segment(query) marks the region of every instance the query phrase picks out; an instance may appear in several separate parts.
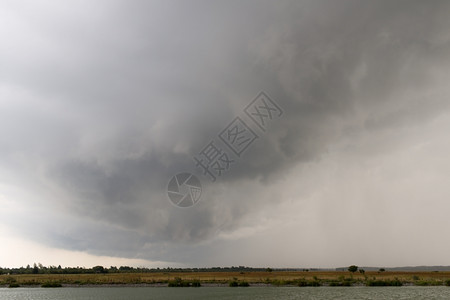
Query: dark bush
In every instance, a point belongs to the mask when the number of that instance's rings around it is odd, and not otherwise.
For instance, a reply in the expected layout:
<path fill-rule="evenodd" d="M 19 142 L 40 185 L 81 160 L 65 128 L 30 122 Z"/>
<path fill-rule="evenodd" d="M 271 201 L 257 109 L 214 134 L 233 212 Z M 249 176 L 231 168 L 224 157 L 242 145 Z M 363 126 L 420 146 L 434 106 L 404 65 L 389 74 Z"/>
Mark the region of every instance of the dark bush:
<path fill-rule="evenodd" d="M 366 286 L 400 286 L 404 285 L 398 280 L 370 280 L 366 281 Z"/>
<path fill-rule="evenodd" d="M 200 287 L 201 285 L 200 281 L 198 280 L 193 280 L 191 284 L 192 287 Z"/>
<path fill-rule="evenodd" d="M 53 288 L 62 287 L 61 283 L 57 282 L 46 282 L 41 285 L 42 288 Z"/>
<path fill-rule="evenodd" d="M 174 280 L 172 280 L 168 281 L 168 287 L 200 287 L 201 285 L 200 281 L 196 279 L 196 280 L 189 281 L 183 280 L 179 277 L 175 277 Z"/>
<path fill-rule="evenodd" d="M 308 281 L 308 286 L 317 287 L 321 286 L 321 285 L 320 281 L 314 280 L 309 282 Z"/>
<path fill-rule="evenodd" d="M 329 286 L 352 286 L 352 281 L 348 280 L 343 280 L 345 281 L 331 281 L 329 284 Z"/>
<path fill-rule="evenodd" d="M 297 284 L 299 287 L 304 287 L 308 286 L 308 282 L 304 279 L 300 279 Z"/>
<path fill-rule="evenodd" d="M 237 280 L 231 280 L 233 281 L 229 281 L 229 287 L 238 287 L 239 285 L 239 284 Z"/>
<path fill-rule="evenodd" d="M 249 285 L 249 283 L 245 281 L 241 281 L 240 283 L 239 281 L 239 286 L 242 287 L 248 287 Z"/>
<path fill-rule="evenodd" d="M 313 281 L 308 281 L 304 279 L 301 279 L 297 281 L 297 286 L 302 287 L 308 287 L 306 286 L 313 287 L 317 287 L 322 285 L 320 281 L 316 279 L 312 280 Z M 335 286 L 337 285 L 332 285 Z M 337 283 L 336 281 L 335 283 Z"/>
<path fill-rule="evenodd" d="M 185 281 L 184 281 L 179 277 L 175 277 L 174 280 L 169 281 L 168 283 L 168 287 L 188 287 L 190 286 L 189 282 Z"/>

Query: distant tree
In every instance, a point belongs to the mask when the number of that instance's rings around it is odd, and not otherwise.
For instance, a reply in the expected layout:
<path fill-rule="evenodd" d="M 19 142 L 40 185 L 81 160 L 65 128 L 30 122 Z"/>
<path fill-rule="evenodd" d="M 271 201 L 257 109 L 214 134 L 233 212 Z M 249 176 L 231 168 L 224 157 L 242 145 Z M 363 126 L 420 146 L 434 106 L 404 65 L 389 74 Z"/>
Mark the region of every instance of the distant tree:
<path fill-rule="evenodd" d="M 109 269 L 110 272 L 114 272 L 114 273 L 118 272 L 118 268 L 115 266 L 111 266 Z"/>
<path fill-rule="evenodd" d="M 385 272 L 385 269 L 383 268 L 381 268 L 380 267 L 379 272 Z"/>
<path fill-rule="evenodd" d="M 359 269 L 359 271 L 361 274 L 365 274 L 365 270 L 363 269 Z"/>
<path fill-rule="evenodd" d="M 32 270 L 33 275 L 34 274 L 38 274 L 39 273 L 39 269 L 37 265 L 36 264 L 35 262 Z"/>
<path fill-rule="evenodd" d="M 96 273 L 105 273 L 108 271 L 102 266 L 95 266 L 91 269 Z"/>
<path fill-rule="evenodd" d="M 266 272 L 272 272 L 273 271 L 270 267 L 266 269 Z"/>
<path fill-rule="evenodd" d="M 348 271 L 352 273 L 356 272 L 358 270 L 358 266 L 354 265 L 352 265 L 348 267 Z"/>

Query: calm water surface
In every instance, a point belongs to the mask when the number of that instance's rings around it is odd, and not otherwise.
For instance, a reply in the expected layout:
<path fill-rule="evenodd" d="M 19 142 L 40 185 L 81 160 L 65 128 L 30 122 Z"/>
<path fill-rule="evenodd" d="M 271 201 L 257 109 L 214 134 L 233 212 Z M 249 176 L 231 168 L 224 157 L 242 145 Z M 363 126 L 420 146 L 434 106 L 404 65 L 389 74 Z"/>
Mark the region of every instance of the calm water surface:
<path fill-rule="evenodd" d="M 78 299 L 114 300 L 131 299 L 263 299 L 372 299 L 450 299 L 450 287 L 439 286 L 441 287 L 317 287 L 258 287 L 240 288 L 218 287 L 184 288 L 150 287 L 89 287 L 48 289 L 40 288 L 0 288 L 0 299 L 40 300 L 67 299 L 71 300 Z"/>

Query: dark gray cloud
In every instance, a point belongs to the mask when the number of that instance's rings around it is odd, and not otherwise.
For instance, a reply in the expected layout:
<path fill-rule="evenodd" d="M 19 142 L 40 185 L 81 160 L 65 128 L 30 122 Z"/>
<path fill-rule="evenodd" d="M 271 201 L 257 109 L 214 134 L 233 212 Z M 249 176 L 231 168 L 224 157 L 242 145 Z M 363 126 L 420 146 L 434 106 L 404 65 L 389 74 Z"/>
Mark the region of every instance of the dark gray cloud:
<path fill-rule="evenodd" d="M 257 213 L 273 209 L 274 199 L 271 194 L 294 168 L 319 161 L 342 142 L 369 134 L 376 135 L 430 123 L 448 110 L 444 76 L 449 65 L 448 3 L 443 1 L 422 2 L 418 1 L 284 1 L 275 3 L 268 1 L 227 2 L 135 1 L 81 1 L 63 5 L 56 2 L 27 3 L 7 1 L 2 6 L 0 33 L 7 42 L 0 46 L 0 152 L 1 180 L 36 193 L 36 198 L 23 201 L 30 206 L 41 205 L 52 209 L 45 212 L 46 221 L 35 217 L 19 227 L 21 232 L 52 246 L 100 254 L 201 264 L 202 255 L 212 264 L 221 245 L 228 242 L 216 239 L 220 234 L 237 232 Z M 165 193 L 169 177 L 183 171 L 200 173 L 191 159 L 236 116 L 243 115 L 242 110 L 261 90 L 265 90 L 284 110 L 282 117 L 274 121 L 245 154 L 218 182 L 209 184 L 207 178 L 201 177 L 206 186 L 201 203 L 190 209 L 177 209 L 170 204 Z M 360 148 L 356 157 L 389 151 L 386 143 L 369 150 Z M 39 234 L 30 234 L 35 226 L 42 228 Z M 280 204 L 291 200 L 275 199 Z"/>

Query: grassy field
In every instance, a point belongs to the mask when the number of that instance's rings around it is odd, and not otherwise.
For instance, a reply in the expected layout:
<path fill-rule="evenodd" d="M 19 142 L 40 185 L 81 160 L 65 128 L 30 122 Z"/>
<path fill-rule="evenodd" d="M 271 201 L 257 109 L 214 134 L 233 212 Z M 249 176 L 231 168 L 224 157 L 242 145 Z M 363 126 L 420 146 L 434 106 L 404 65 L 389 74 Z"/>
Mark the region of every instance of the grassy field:
<path fill-rule="evenodd" d="M 340 286 L 357 285 L 384 285 L 384 283 L 398 283 L 393 285 L 411 284 L 414 285 L 450 285 L 450 272 L 366 272 L 366 274 L 334 271 L 322 272 L 308 272 L 275 271 L 271 272 L 207 272 L 177 273 L 173 272 L 167 273 L 118 273 L 96 274 L 63 274 L 65 275 L 54 274 L 0 275 L 0 285 L 7 286 L 11 285 L 16 286 L 25 286 L 40 285 L 52 283 L 66 285 L 145 284 L 160 284 L 165 285 L 175 280 L 186 282 L 199 282 L 203 284 L 227 284 L 231 282 L 246 282 L 250 284 L 293 285 L 305 286 L 332 285 Z"/>

